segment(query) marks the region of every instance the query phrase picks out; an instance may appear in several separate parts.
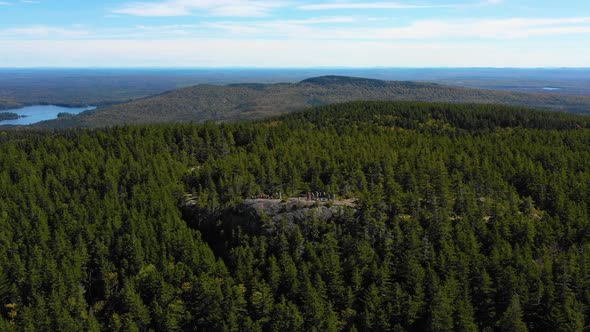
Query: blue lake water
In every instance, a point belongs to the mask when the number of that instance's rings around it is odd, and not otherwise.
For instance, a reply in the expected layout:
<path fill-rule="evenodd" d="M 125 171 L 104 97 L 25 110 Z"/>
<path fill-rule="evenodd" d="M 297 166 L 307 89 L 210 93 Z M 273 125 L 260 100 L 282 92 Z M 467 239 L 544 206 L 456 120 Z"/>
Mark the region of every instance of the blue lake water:
<path fill-rule="evenodd" d="M 72 108 L 49 105 L 36 105 L 22 108 L 3 111 L 1 112 L 6 112 L 15 113 L 25 117 L 17 119 L 11 120 L 0 121 L 0 125 L 27 125 L 37 123 L 42 121 L 56 119 L 59 113 L 63 112 L 73 114 L 78 114 L 86 110 L 92 110 L 97 108 L 92 106 L 81 108 Z"/>

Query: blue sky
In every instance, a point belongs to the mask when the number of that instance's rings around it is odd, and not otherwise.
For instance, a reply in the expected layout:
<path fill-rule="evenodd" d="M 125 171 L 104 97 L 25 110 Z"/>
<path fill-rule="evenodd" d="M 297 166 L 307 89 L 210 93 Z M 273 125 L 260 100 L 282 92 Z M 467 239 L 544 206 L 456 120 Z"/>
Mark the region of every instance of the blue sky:
<path fill-rule="evenodd" d="M 320 1 L 262 0 L 83 0 L 0 0 L 0 67 L 590 67 L 590 0 L 456 0 L 386 1 L 324 0 Z"/>

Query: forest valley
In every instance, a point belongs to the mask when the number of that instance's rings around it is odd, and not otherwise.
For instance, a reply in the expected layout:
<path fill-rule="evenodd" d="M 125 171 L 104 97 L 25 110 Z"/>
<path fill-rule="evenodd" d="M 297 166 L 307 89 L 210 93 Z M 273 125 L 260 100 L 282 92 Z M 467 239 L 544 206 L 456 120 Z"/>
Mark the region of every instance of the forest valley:
<path fill-rule="evenodd" d="M 531 331 L 587 331 L 590 325 L 590 117 L 492 105 L 458 105 L 409 102 L 357 102 L 320 107 L 258 122 L 154 125 L 56 131 L 0 131 L 0 330 L 5 331 Z M 251 196 L 279 192 L 287 198 L 320 190 L 356 202 L 349 206 L 315 201 L 301 208 L 289 200 L 277 206 L 261 206 L 256 213 L 244 204 Z"/>

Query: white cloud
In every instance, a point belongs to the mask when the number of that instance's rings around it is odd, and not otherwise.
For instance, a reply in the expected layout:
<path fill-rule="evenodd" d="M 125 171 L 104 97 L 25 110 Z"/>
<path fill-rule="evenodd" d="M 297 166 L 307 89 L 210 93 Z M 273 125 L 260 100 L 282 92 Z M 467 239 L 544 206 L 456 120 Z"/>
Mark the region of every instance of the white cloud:
<path fill-rule="evenodd" d="M 386 2 L 364 3 L 344 3 L 340 2 L 338 3 L 327 3 L 321 4 L 303 5 L 298 7 L 298 9 L 307 10 L 323 10 L 346 9 L 412 9 L 435 8 L 440 8 L 451 7 L 455 5 L 414 5 L 404 4 L 396 2 Z"/>
<path fill-rule="evenodd" d="M 590 17 L 540 19 L 528 18 L 440 20 L 418 20 L 405 25 L 387 27 L 388 22 L 377 21 L 375 24 L 372 19 L 352 16 L 331 16 L 302 19 L 284 20 L 212 21 L 192 24 L 144 25 L 125 28 L 106 28 L 91 30 L 85 26 L 71 25 L 67 27 L 60 27 L 40 25 L 0 29 L 0 39 L 87 39 L 91 40 L 108 39 L 118 40 L 127 39 L 189 38 L 204 38 L 214 36 L 221 38 L 241 40 L 266 39 L 287 40 L 295 39 L 304 40 L 336 40 L 354 43 L 361 41 L 415 41 L 448 42 L 458 41 L 466 43 L 483 40 L 494 42 L 505 40 L 524 40 L 558 36 L 564 38 L 579 36 L 590 36 Z"/>
<path fill-rule="evenodd" d="M 167 0 L 158 2 L 132 2 L 127 4 L 120 8 L 113 10 L 114 13 L 131 15 L 136 16 L 151 16 L 156 17 L 179 16 L 187 16 L 195 14 L 218 16 L 239 17 L 256 17 L 268 15 L 273 9 L 284 6 L 284 2 L 277 0 Z"/>
<path fill-rule="evenodd" d="M 193 39 L 171 40 L 157 39 L 153 40 L 56 40 L 28 41 L 24 40 L 0 41 L 0 63 L 18 67 L 45 66 L 86 67 L 90 66 L 115 67 L 230 67 L 312 67 L 317 66 L 338 67 L 374 67 L 378 66 L 395 67 L 539 67 L 559 66 L 580 67 L 588 66 L 589 52 L 586 46 L 577 42 L 561 42 L 557 44 L 550 42 L 459 43 L 403 42 L 367 41 L 352 43 L 344 41 L 296 40 L 265 40 Z"/>
<path fill-rule="evenodd" d="M 298 9 L 305 10 L 327 10 L 350 9 L 366 10 L 385 9 L 414 9 L 459 8 L 476 7 L 501 4 L 505 0 L 486 0 L 480 2 L 472 3 L 431 4 L 427 5 L 409 4 L 397 2 L 339 2 L 318 4 L 304 5 L 299 6 Z"/>
<path fill-rule="evenodd" d="M 427 20 L 417 21 L 408 26 L 400 28 L 380 29 L 372 31 L 375 38 L 388 39 L 422 39 L 473 38 L 496 39 L 520 39 L 543 36 L 588 33 L 590 18 L 569 18 L 547 19 L 517 18 L 509 19 L 455 20 L 450 21 L 438 20 Z"/>
<path fill-rule="evenodd" d="M 356 23 L 361 20 L 356 17 L 340 16 L 338 17 L 323 17 L 294 20 L 280 20 L 258 21 L 243 23 L 237 23 L 229 21 L 221 22 L 205 22 L 202 26 L 214 29 L 219 29 L 235 35 L 254 36 L 295 38 L 314 39 L 325 37 L 327 31 L 338 25 Z M 324 26 L 329 25 L 329 27 Z"/>
<path fill-rule="evenodd" d="M 163 3 L 156 4 L 156 3 L 132 3 L 120 8 L 113 11 L 115 13 L 132 15 L 137 16 L 159 16 L 163 17 L 168 16 L 181 16 L 190 15 L 190 12 L 187 7 L 183 6 L 173 6 Z"/>
<path fill-rule="evenodd" d="M 22 38 L 35 39 L 62 38 L 74 38 L 89 37 L 90 32 L 81 28 L 80 26 L 71 29 L 60 27 L 55 27 L 40 25 L 20 28 L 12 28 L 0 30 L 0 37 L 14 39 Z"/>
<path fill-rule="evenodd" d="M 250 38 L 254 36 L 270 38 L 288 38 L 338 40 L 428 40 L 489 39 L 495 40 L 520 39 L 545 36 L 590 34 L 590 18 L 570 18 L 542 19 L 520 18 L 484 20 L 465 19 L 461 20 L 421 20 L 413 22 L 408 25 L 397 27 L 369 27 L 357 24 L 344 24 L 336 25 L 336 23 L 352 23 L 361 21 L 353 17 L 335 17 L 305 20 L 286 20 L 243 22 L 216 22 L 203 24 L 211 28 L 221 29 L 232 34 Z M 333 23 L 329 26 L 313 26 L 322 23 Z"/>
<path fill-rule="evenodd" d="M 32 0 L 20 0 L 21 3 L 32 4 L 36 4 L 40 3 L 40 1 Z M 12 5 L 15 3 L 4 1 L 0 1 L 0 6 L 4 5 L 9 6 L 7 5 Z"/>

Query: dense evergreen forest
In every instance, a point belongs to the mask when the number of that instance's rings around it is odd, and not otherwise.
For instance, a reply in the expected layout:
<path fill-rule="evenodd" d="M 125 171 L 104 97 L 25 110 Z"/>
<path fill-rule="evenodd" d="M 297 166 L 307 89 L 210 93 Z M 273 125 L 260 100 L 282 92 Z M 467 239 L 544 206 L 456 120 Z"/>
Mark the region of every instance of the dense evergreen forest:
<path fill-rule="evenodd" d="M 90 130 L 0 132 L 0 330 L 5 331 L 418 331 L 582 331 L 590 328 L 590 118 L 502 106 L 437 104 L 406 102 L 356 102 L 313 109 L 254 123 L 156 125 Z M 257 232 L 249 228 L 225 224 L 225 217 L 246 198 L 263 193 L 282 191 L 285 197 L 323 190 L 357 201 L 326 220 L 311 214 L 298 223 L 273 222 L 263 214 L 255 221 L 273 232 Z M 195 202 L 190 211 L 182 208 L 188 194 Z"/>

